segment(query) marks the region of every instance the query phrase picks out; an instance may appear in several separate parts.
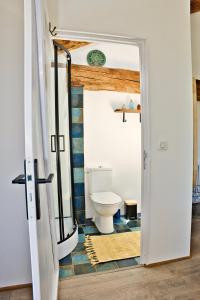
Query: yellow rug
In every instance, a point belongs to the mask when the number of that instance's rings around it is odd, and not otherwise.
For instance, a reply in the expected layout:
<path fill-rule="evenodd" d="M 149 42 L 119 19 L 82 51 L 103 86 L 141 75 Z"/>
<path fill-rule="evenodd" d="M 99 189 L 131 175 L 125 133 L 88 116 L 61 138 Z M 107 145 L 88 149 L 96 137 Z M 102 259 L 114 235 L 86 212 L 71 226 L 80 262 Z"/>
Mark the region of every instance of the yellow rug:
<path fill-rule="evenodd" d="M 141 235 L 139 230 L 135 232 L 127 232 L 114 234 L 94 236 L 86 236 L 85 244 L 84 244 L 90 261 L 92 265 L 94 265 L 105 262 L 130 258 L 140 256 L 140 237 Z"/>

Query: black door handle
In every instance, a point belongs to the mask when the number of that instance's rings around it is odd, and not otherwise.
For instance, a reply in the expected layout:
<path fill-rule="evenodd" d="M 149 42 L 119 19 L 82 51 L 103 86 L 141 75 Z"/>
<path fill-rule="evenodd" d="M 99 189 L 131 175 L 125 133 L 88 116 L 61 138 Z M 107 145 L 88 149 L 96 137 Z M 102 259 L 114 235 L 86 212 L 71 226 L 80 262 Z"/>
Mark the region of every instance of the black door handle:
<path fill-rule="evenodd" d="M 35 190 L 36 208 L 36 213 L 37 219 L 40 219 L 41 216 L 40 205 L 39 186 L 37 185 L 42 184 L 51 183 L 53 179 L 54 175 L 54 174 L 51 173 L 47 178 L 38 178 L 38 168 L 37 159 L 35 159 L 34 162 L 34 166 L 35 184 Z M 27 190 L 26 183 L 26 163 L 24 163 L 24 168 L 25 174 L 21 174 L 19 175 L 15 178 L 12 181 L 13 184 L 25 184 L 25 195 L 26 193 L 26 188 Z M 31 175 L 27 175 L 27 180 L 30 181 L 32 180 L 32 176 Z M 27 199 L 27 196 L 26 198 L 26 202 L 27 216 L 28 219 Z"/>
<path fill-rule="evenodd" d="M 51 173 L 46 179 L 45 178 L 37 179 L 36 180 L 37 184 L 40 184 L 51 183 L 53 179 L 54 175 L 54 174 Z M 25 184 L 25 176 L 26 175 L 22 174 L 18 176 L 12 180 L 12 183 L 15 184 Z"/>
<path fill-rule="evenodd" d="M 25 176 L 26 175 L 22 174 L 20 175 L 19 175 L 11 181 L 13 182 L 11 183 L 16 184 L 25 184 Z"/>
<path fill-rule="evenodd" d="M 45 178 L 38 179 L 36 180 L 37 184 L 41 184 L 52 183 L 52 182 L 54 175 L 55 174 L 50 173 L 52 174 L 48 174 L 50 175 L 45 179 Z"/>

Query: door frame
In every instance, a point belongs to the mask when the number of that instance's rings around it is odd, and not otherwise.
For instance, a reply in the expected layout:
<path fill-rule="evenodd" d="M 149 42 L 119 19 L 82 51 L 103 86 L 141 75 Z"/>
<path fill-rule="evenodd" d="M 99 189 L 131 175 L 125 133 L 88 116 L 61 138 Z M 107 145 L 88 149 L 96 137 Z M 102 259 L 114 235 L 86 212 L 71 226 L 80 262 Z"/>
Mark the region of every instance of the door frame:
<path fill-rule="evenodd" d="M 149 242 L 150 230 L 150 224 L 151 192 L 150 188 L 151 176 L 150 169 L 151 171 L 151 154 L 150 131 L 151 126 L 150 111 L 150 105 L 148 87 L 148 73 L 147 50 L 146 39 L 134 38 L 130 37 L 113 35 L 96 33 L 90 32 L 72 31 L 68 30 L 59 30 L 59 29 L 55 31 L 57 32 L 56 39 L 85 41 L 92 42 L 107 42 L 137 46 L 139 49 L 141 71 L 141 103 L 142 109 L 141 116 L 142 114 L 141 130 L 141 174 L 141 255 L 140 260 L 143 265 L 148 263 Z"/>
<path fill-rule="evenodd" d="M 192 79 L 193 85 L 193 189 L 196 186 L 198 178 L 198 163 L 199 165 L 198 158 L 198 151 L 199 153 L 198 144 L 198 122 L 199 122 L 198 117 L 198 109 L 197 90 L 197 78 L 193 77 L 193 81 Z"/>

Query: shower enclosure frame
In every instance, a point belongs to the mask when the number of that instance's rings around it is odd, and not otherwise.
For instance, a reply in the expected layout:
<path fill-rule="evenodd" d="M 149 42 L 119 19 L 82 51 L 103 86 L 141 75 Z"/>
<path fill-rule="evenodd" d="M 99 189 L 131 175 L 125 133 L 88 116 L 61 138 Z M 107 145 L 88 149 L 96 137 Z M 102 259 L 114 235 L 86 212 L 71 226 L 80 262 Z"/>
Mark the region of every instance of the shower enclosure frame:
<path fill-rule="evenodd" d="M 71 55 L 68 49 L 53 40 L 54 52 L 54 73 L 55 95 L 55 135 L 51 135 L 51 152 L 55 152 L 56 156 L 57 182 L 58 206 L 59 218 L 59 232 L 60 238 L 57 243 L 59 248 L 64 243 L 72 237 L 74 246 L 75 247 L 77 243 L 78 239 L 72 236 L 77 232 L 77 224 L 75 216 L 74 203 L 74 180 L 72 156 L 72 133 L 71 129 L 72 125 L 72 114 L 71 91 Z M 64 220 L 63 205 L 62 182 L 61 163 L 60 153 L 65 151 L 65 143 L 64 136 L 60 134 L 60 127 L 59 120 L 60 122 L 59 109 L 59 90 L 58 61 L 58 50 L 62 50 L 66 54 L 67 64 L 66 63 L 67 71 L 67 78 L 68 100 L 68 115 L 69 137 L 69 148 L 70 170 L 70 180 L 71 186 L 70 188 L 71 192 L 71 196 L 70 207 L 72 215 L 73 228 L 72 232 L 65 236 Z M 59 254 L 59 259 L 68 254 L 68 248 L 63 253 L 63 249 L 58 253 L 62 252 L 62 254 Z M 63 149 L 61 149 L 60 144 L 60 138 L 63 138 Z M 68 247 L 66 245 L 64 248 Z"/>

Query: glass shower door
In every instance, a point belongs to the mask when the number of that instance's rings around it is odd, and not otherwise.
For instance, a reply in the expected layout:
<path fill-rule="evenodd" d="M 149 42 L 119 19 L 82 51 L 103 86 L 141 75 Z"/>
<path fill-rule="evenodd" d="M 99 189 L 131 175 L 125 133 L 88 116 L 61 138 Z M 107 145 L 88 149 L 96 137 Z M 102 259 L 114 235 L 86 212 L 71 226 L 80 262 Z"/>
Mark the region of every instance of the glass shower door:
<path fill-rule="evenodd" d="M 61 184 L 62 192 L 61 190 L 62 195 L 63 211 L 63 223 L 64 239 L 71 235 L 73 231 L 74 221 L 73 223 L 72 206 L 72 198 L 71 177 L 71 173 L 70 150 L 70 145 L 69 140 L 70 142 L 69 129 L 69 106 L 68 99 L 69 97 L 67 85 L 67 71 L 68 65 L 67 68 L 61 68 L 58 70 L 59 78 L 59 129 L 60 133 L 59 138 L 60 160 Z"/>
<path fill-rule="evenodd" d="M 57 239 L 58 243 L 61 243 L 71 236 L 74 232 L 76 228 L 75 221 L 73 217 L 73 207 L 72 203 L 73 195 L 73 171 L 71 168 L 71 162 L 72 158 L 70 130 L 71 118 L 71 75 L 71 57 L 69 52 L 65 48 L 64 51 L 65 55 L 59 52 L 61 46 L 54 41 L 54 75 L 55 97 L 54 105 L 52 107 L 52 132 L 51 141 L 52 163 L 52 167 L 56 175 L 56 179 L 54 185 L 55 213 L 57 232 Z"/>
<path fill-rule="evenodd" d="M 54 86 L 54 69 L 51 68 L 50 78 L 51 82 L 49 86 L 50 92 L 49 91 L 48 108 L 48 119 L 49 131 L 51 135 L 49 136 L 50 146 L 50 157 L 51 171 L 54 175 L 54 180 L 52 183 L 52 191 L 53 195 L 52 195 L 54 203 L 54 214 L 55 218 L 56 232 L 57 242 L 58 242 L 63 239 L 62 230 L 59 229 L 62 227 L 62 219 L 59 218 L 59 193 L 58 182 L 57 161 L 57 155 L 56 134 L 56 118 L 55 107 Z"/>

